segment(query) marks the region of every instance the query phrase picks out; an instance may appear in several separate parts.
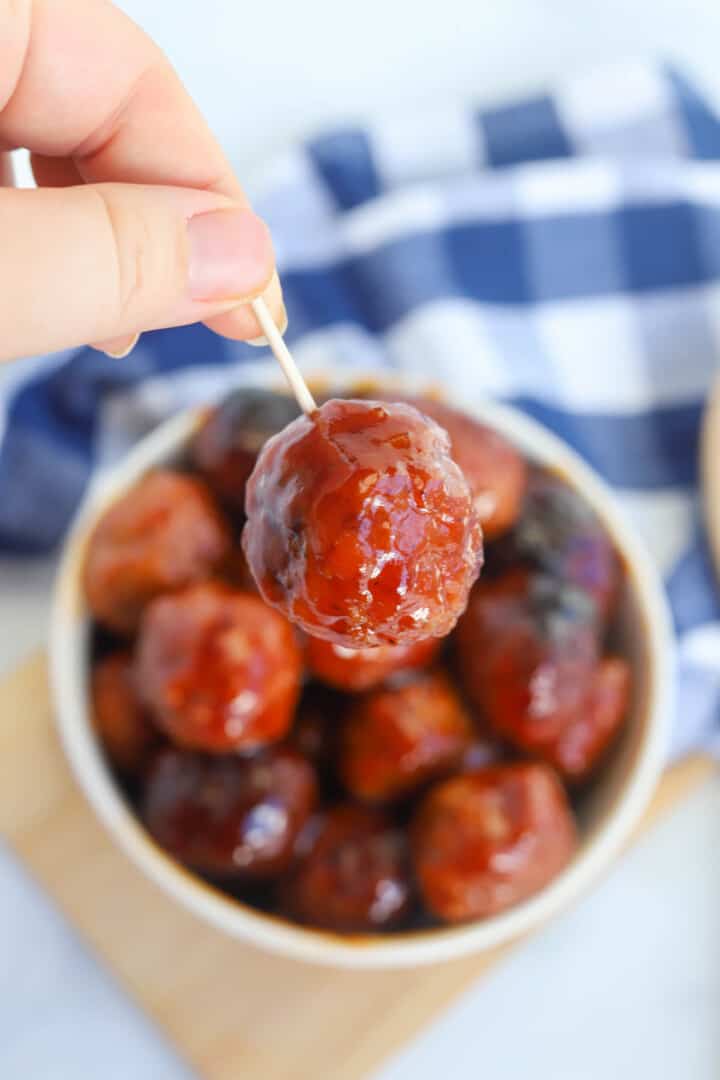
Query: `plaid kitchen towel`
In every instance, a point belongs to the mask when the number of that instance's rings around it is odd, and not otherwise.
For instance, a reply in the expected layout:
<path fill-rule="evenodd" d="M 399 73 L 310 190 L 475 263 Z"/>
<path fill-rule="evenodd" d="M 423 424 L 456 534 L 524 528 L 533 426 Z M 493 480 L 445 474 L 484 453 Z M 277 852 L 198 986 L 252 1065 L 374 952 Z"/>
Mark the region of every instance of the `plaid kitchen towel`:
<path fill-rule="evenodd" d="M 385 367 L 430 375 L 472 398 L 490 394 L 519 406 L 562 436 L 605 477 L 643 533 L 665 577 L 679 638 L 681 674 L 675 752 L 720 741 L 720 611 L 697 505 L 697 441 L 703 400 L 720 363 L 720 121 L 689 83 L 676 72 L 635 62 L 571 79 L 548 94 L 491 109 L 439 108 L 386 116 L 370 127 L 330 132 L 294 150 L 272 166 L 254 203 L 272 226 L 289 316 L 288 338 L 303 366 Z M 224 341 L 199 326 L 147 334 L 129 358 L 119 362 L 87 349 L 14 365 L 6 371 L 0 447 L 0 543 L 7 551 L 47 551 L 57 544 L 94 467 L 111 460 L 172 410 L 227 390 L 241 363 L 259 359 L 256 349 Z"/>

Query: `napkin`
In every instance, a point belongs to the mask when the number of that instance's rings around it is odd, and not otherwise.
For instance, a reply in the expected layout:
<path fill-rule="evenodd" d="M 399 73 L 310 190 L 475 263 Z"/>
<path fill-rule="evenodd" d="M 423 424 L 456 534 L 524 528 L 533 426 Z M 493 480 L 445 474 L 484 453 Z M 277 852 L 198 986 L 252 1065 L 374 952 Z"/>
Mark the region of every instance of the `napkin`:
<path fill-rule="evenodd" d="M 699 747 L 720 749 L 720 607 L 702 525 L 698 497 L 698 438 L 703 402 L 720 364 L 720 119 L 678 70 L 639 62 L 578 74 L 544 94 L 488 109 L 461 104 L 386 113 L 372 124 L 331 131 L 292 149 L 268 167 L 253 202 L 272 228 L 289 317 L 288 340 L 303 367 L 385 368 L 430 376 L 472 401 L 489 395 L 513 403 L 567 440 L 608 482 L 641 532 L 664 577 L 678 637 L 679 685 L 672 753 Z M 18 363 L 6 372 L 0 419 L 0 547 L 9 552 L 48 552 L 57 545 L 94 469 L 108 465 L 167 415 L 190 403 L 214 398 L 236 383 L 241 365 L 270 357 L 196 326 L 146 334 L 128 359 L 116 361 L 87 348 Z"/>

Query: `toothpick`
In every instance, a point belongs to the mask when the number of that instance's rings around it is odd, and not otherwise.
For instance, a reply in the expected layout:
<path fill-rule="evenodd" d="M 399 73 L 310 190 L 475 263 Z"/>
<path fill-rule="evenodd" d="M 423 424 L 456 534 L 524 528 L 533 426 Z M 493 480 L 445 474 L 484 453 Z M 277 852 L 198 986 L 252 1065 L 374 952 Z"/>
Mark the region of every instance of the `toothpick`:
<path fill-rule="evenodd" d="M 250 302 L 270 347 L 281 368 L 292 391 L 302 411 L 309 416 L 317 410 L 317 405 L 301 373 L 273 319 L 263 298 L 259 297 Z"/>

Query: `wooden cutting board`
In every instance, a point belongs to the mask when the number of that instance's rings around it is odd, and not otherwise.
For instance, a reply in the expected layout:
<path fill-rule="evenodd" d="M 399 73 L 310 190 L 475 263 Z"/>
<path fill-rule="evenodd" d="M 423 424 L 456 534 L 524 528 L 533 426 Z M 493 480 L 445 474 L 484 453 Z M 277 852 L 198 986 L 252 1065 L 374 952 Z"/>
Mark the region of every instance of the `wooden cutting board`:
<path fill-rule="evenodd" d="M 0 830 L 37 879 L 81 931 L 119 979 L 163 1029 L 204 1080 L 357 1080 L 366 1076 L 500 958 L 501 952 L 414 971 L 386 972 L 345 972 L 315 967 L 271 956 L 226 938 L 177 907 L 132 866 L 95 819 L 69 772 L 54 731 L 44 658 L 37 655 L 0 686 L 0 754 L 3 765 L 0 789 Z M 708 758 L 697 756 L 669 770 L 642 825 L 643 829 L 708 777 L 714 766 Z"/>

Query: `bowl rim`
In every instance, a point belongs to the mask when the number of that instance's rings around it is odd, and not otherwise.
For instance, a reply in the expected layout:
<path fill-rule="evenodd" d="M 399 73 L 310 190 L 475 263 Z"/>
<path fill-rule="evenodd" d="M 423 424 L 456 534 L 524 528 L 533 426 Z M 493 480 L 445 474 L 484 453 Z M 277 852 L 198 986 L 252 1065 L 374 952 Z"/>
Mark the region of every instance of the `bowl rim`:
<path fill-rule="evenodd" d="M 97 816 L 127 856 L 160 888 L 207 923 L 245 942 L 294 959 L 348 968 L 391 968 L 425 965 L 491 949 L 520 937 L 569 905 L 613 860 L 645 809 L 665 760 L 674 677 L 674 640 L 667 602 L 653 561 L 604 482 L 568 445 L 536 421 L 512 407 L 488 401 L 466 402 L 426 378 L 408 376 L 382 370 L 320 371 L 312 380 L 314 387 L 332 385 L 346 393 L 365 385 L 393 386 L 406 393 L 439 391 L 445 401 L 499 430 L 541 462 L 561 469 L 570 484 L 580 490 L 603 520 L 627 566 L 629 580 L 642 621 L 648 665 L 646 714 L 633 765 L 614 803 L 572 862 L 540 892 L 501 914 L 474 923 L 394 934 L 345 937 L 293 924 L 247 907 L 208 885 L 157 847 L 123 798 L 103 758 L 89 722 L 84 674 L 87 637 L 80 584 L 81 558 L 89 528 L 103 509 L 142 472 L 184 446 L 203 415 L 204 406 L 188 409 L 158 425 L 112 468 L 98 472 L 83 500 L 64 543 L 53 591 L 49 636 L 50 676 L 56 726 L 75 779 Z M 283 386 L 274 370 L 260 363 L 239 368 L 238 386 Z"/>

